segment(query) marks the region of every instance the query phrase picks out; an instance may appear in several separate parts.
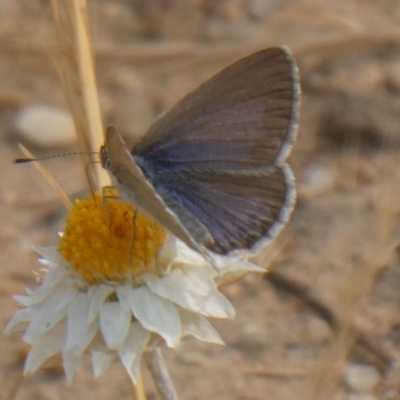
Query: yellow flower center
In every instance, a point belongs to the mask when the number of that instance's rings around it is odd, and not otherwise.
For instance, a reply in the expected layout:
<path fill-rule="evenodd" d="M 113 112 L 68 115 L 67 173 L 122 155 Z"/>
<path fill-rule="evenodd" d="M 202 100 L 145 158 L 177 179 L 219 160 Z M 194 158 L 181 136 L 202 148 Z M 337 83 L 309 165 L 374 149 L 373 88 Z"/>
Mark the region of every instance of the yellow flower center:
<path fill-rule="evenodd" d="M 123 282 L 134 279 L 144 273 L 149 272 L 159 272 L 160 267 L 157 262 L 157 254 L 165 239 L 165 230 L 145 213 L 134 209 L 130 203 L 112 198 L 103 198 L 97 192 L 94 197 L 76 200 L 66 219 L 66 224 L 64 232 L 60 239 L 58 249 L 74 270 L 91 284 L 101 282 Z"/>

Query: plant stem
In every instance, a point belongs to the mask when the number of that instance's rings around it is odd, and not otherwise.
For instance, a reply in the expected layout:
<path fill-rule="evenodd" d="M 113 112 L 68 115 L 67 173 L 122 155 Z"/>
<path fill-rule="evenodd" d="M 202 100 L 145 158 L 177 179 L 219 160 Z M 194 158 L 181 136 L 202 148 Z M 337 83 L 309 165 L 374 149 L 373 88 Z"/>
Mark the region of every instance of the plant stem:
<path fill-rule="evenodd" d="M 158 394 L 161 400 L 178 400 L 178 398 L 169 375 L 166 367 L 159 347 L 152 348 L 142 355 L 146 361 L 148 369 L 152 377 Z"/>
<path fill-rule="evenodd" d="M 137 379 L 137 383 L 138 384 L 132 385 L 132 400 L 146 400 L 146 396 L 143 384 L 143 382 L 140 370 L 139 368 Z"/>

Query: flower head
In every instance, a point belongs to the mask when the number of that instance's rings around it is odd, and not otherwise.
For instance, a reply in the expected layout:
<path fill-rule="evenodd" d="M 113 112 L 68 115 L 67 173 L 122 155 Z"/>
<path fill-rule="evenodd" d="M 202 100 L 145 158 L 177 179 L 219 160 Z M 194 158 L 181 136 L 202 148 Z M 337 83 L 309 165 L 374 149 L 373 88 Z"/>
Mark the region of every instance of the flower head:
<path fill-rule="evenodd" d="M 96 192 L 94 198 L 87 198 L 75 201 L 75 204 L 66 220 L 66 226 L 60 241 L 58 249 L 63 257 L 76 272 L 90 284 L 109 281 L 123 283 L 129 281 L 134 281 L 141 275 L 148 272 L 163 273 L 159 269 L 161 265 L 156 262 L 158 252 L 165 239 L 165 230 L 143 212 L 135 211 L 130 203 L 111 198 L 103 198 Z"/>
<path fill-rule="evenodd" d="M 82 352 L 90 351 L 96 376 L 103 372 L 114 359 L 119 358 L 135 383 L 142 352 L 150 341 L 161 339 L 170 347 L 178 346 L 182 336 L 191 335 L 204 341 L 222 344 L 222 340 L 205 317 L 233 318 L 234 310 L 230 302 L 219 291 L 215 281 L 220 276 L 201 256 L 167 233 L 145 214 L 134 210 L 129 203 L 113 199 L 103 199 L 97 195 L 92 198 L 76 201 L 66 221 L 65 231 L 61 236 L 58 248 L 36 248 L 44 268 L 40 287 L 34 291 L 27 289 L 26 295 L 14 296 L 21 306 L 6 327 L 7 334 L 25 327 L 23 339 L 32 346 L 25 365 L 25 374 L 33 373 L 51 356 L 61 353 L 67 377 L 70 381 Z M 221 275 L 260 269 L 247 262 L 231 260 L 227 263 L 225 259 L 221 257 L 216 259 Z"/>

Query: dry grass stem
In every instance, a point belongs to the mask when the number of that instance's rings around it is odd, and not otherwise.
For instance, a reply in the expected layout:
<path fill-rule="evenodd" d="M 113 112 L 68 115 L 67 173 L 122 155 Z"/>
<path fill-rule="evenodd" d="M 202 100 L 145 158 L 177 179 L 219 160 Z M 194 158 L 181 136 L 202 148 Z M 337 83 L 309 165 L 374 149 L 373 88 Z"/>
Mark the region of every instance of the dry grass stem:
<path fill-rule="evenodd" d="M 302 378 L 306 377 L 309 373 L 307 370 L 301 369 L 296 369 L 284 368 L 280 369 L 276 368 L 268 368 L 263 367 L 259 368 L 254 368 L 244 372 L 246 375 L 250 375 L 259 376 L 270 378 L 283 379 Z"/>
<path fill-rule="evenodd" d="M 103 128 L 96 84 L 93 57 L 91 50 L 87 17 L 86 1 L 81 0 L 66 1 L 62 10 L 56 1 L 52 1 L 53 16 L 55 27 L 57 44 L 60 51 L 55 59 L 55 62 L 66 98 L 73 116 L 78 139 L 81 149 L 86 152 L 97 152 L 103 142 Z M 107 173 L 98 165 L 94 165 L 93 171 L 95 184 L 95 190 L 101 191 L 102 187 L 111 184 Z M 83 162 L 85 167 L 91 163 L 98 163 L 98 157 L 91 155 L 86 155 Z"/>
<path fill-rule="evenodd" d="M 40 161 L 35 161 L 33 164 L 40 172 L 55 191 L 58 195 L 68 210 L 72 207 L 72 203 L 69 198 L 47 169 L 43 165 Z M 24 155 L 29 158 L 35 158 L 33 154 L 28 151 L 23 145 L 19 144 L 19 146 Z"/>
<path fill-rule="evenodd" d="M 139 368 L 139 370 L 137 378 L 137 384 L 131 386 L 132 396 L 132 400 L 146 400 L 146 396 L 141 373 Z"/>

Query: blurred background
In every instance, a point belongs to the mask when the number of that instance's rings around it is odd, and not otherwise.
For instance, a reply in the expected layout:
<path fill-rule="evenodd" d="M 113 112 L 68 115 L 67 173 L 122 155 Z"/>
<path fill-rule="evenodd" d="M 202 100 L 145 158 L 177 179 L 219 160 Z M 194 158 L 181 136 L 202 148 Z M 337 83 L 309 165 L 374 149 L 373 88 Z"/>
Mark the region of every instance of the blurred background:
<path fill-rule="evenodd" d="M 295 399 L 376 400 L 400 399 L 400 271 L 398 256 L 400 196 L 400 0 L 89 0 L 89 13 L 103 121 L 117 126 L 130 143 L 145 133 L 158 114 L 175 103 L 204 80 L 238 58 L 265 47 L 285 44 L 292 50 L 299 66 L 302 88 L 300 128 L 290 161 L 298 181 L 299 201 L 291 221 L 275 243 L 257 261 L 270 270 L 267 275 L 253 274 L 222 288 L 237 310 L 235 321 L 212 321 L 226 343 L 224 348 L 187 339 L 178 350 L 165 349 L 164 354 L 181 400 L 209 399 L 288 400 Z M 36 285 L 34 271 L 40 269 L 32 245 L 56 245 L 58 232 L 62 230 L 66 208 L 33 165 L 12 165 L 12 159 L 21 156 L 17 143 L 25 144 L 36 156 L 77 150 L 73 128 L 54 63 L 55 46 L 52 16 L 47 0 L 0 0 L 0 316 L 3 327 L 18 307 L 11 296 Z M 122 368 L 116 364 L 98 380 L 93 379 L 89 360 L 84 358 L 70 387 L 59 364 L 53 364 L 22 380 L 21 372 L 27 349 L 18 337 L 0 337 L 0 397 L 4 399 L 91 399 L 130 398 L 130 384 Z M 84 195 L 88 191 L 80 161 L 66 157 L 48 161 L 45 165 L 71 198 Z M 148 381 L 148 399 L 156 399 L 154 390 Z"/>

